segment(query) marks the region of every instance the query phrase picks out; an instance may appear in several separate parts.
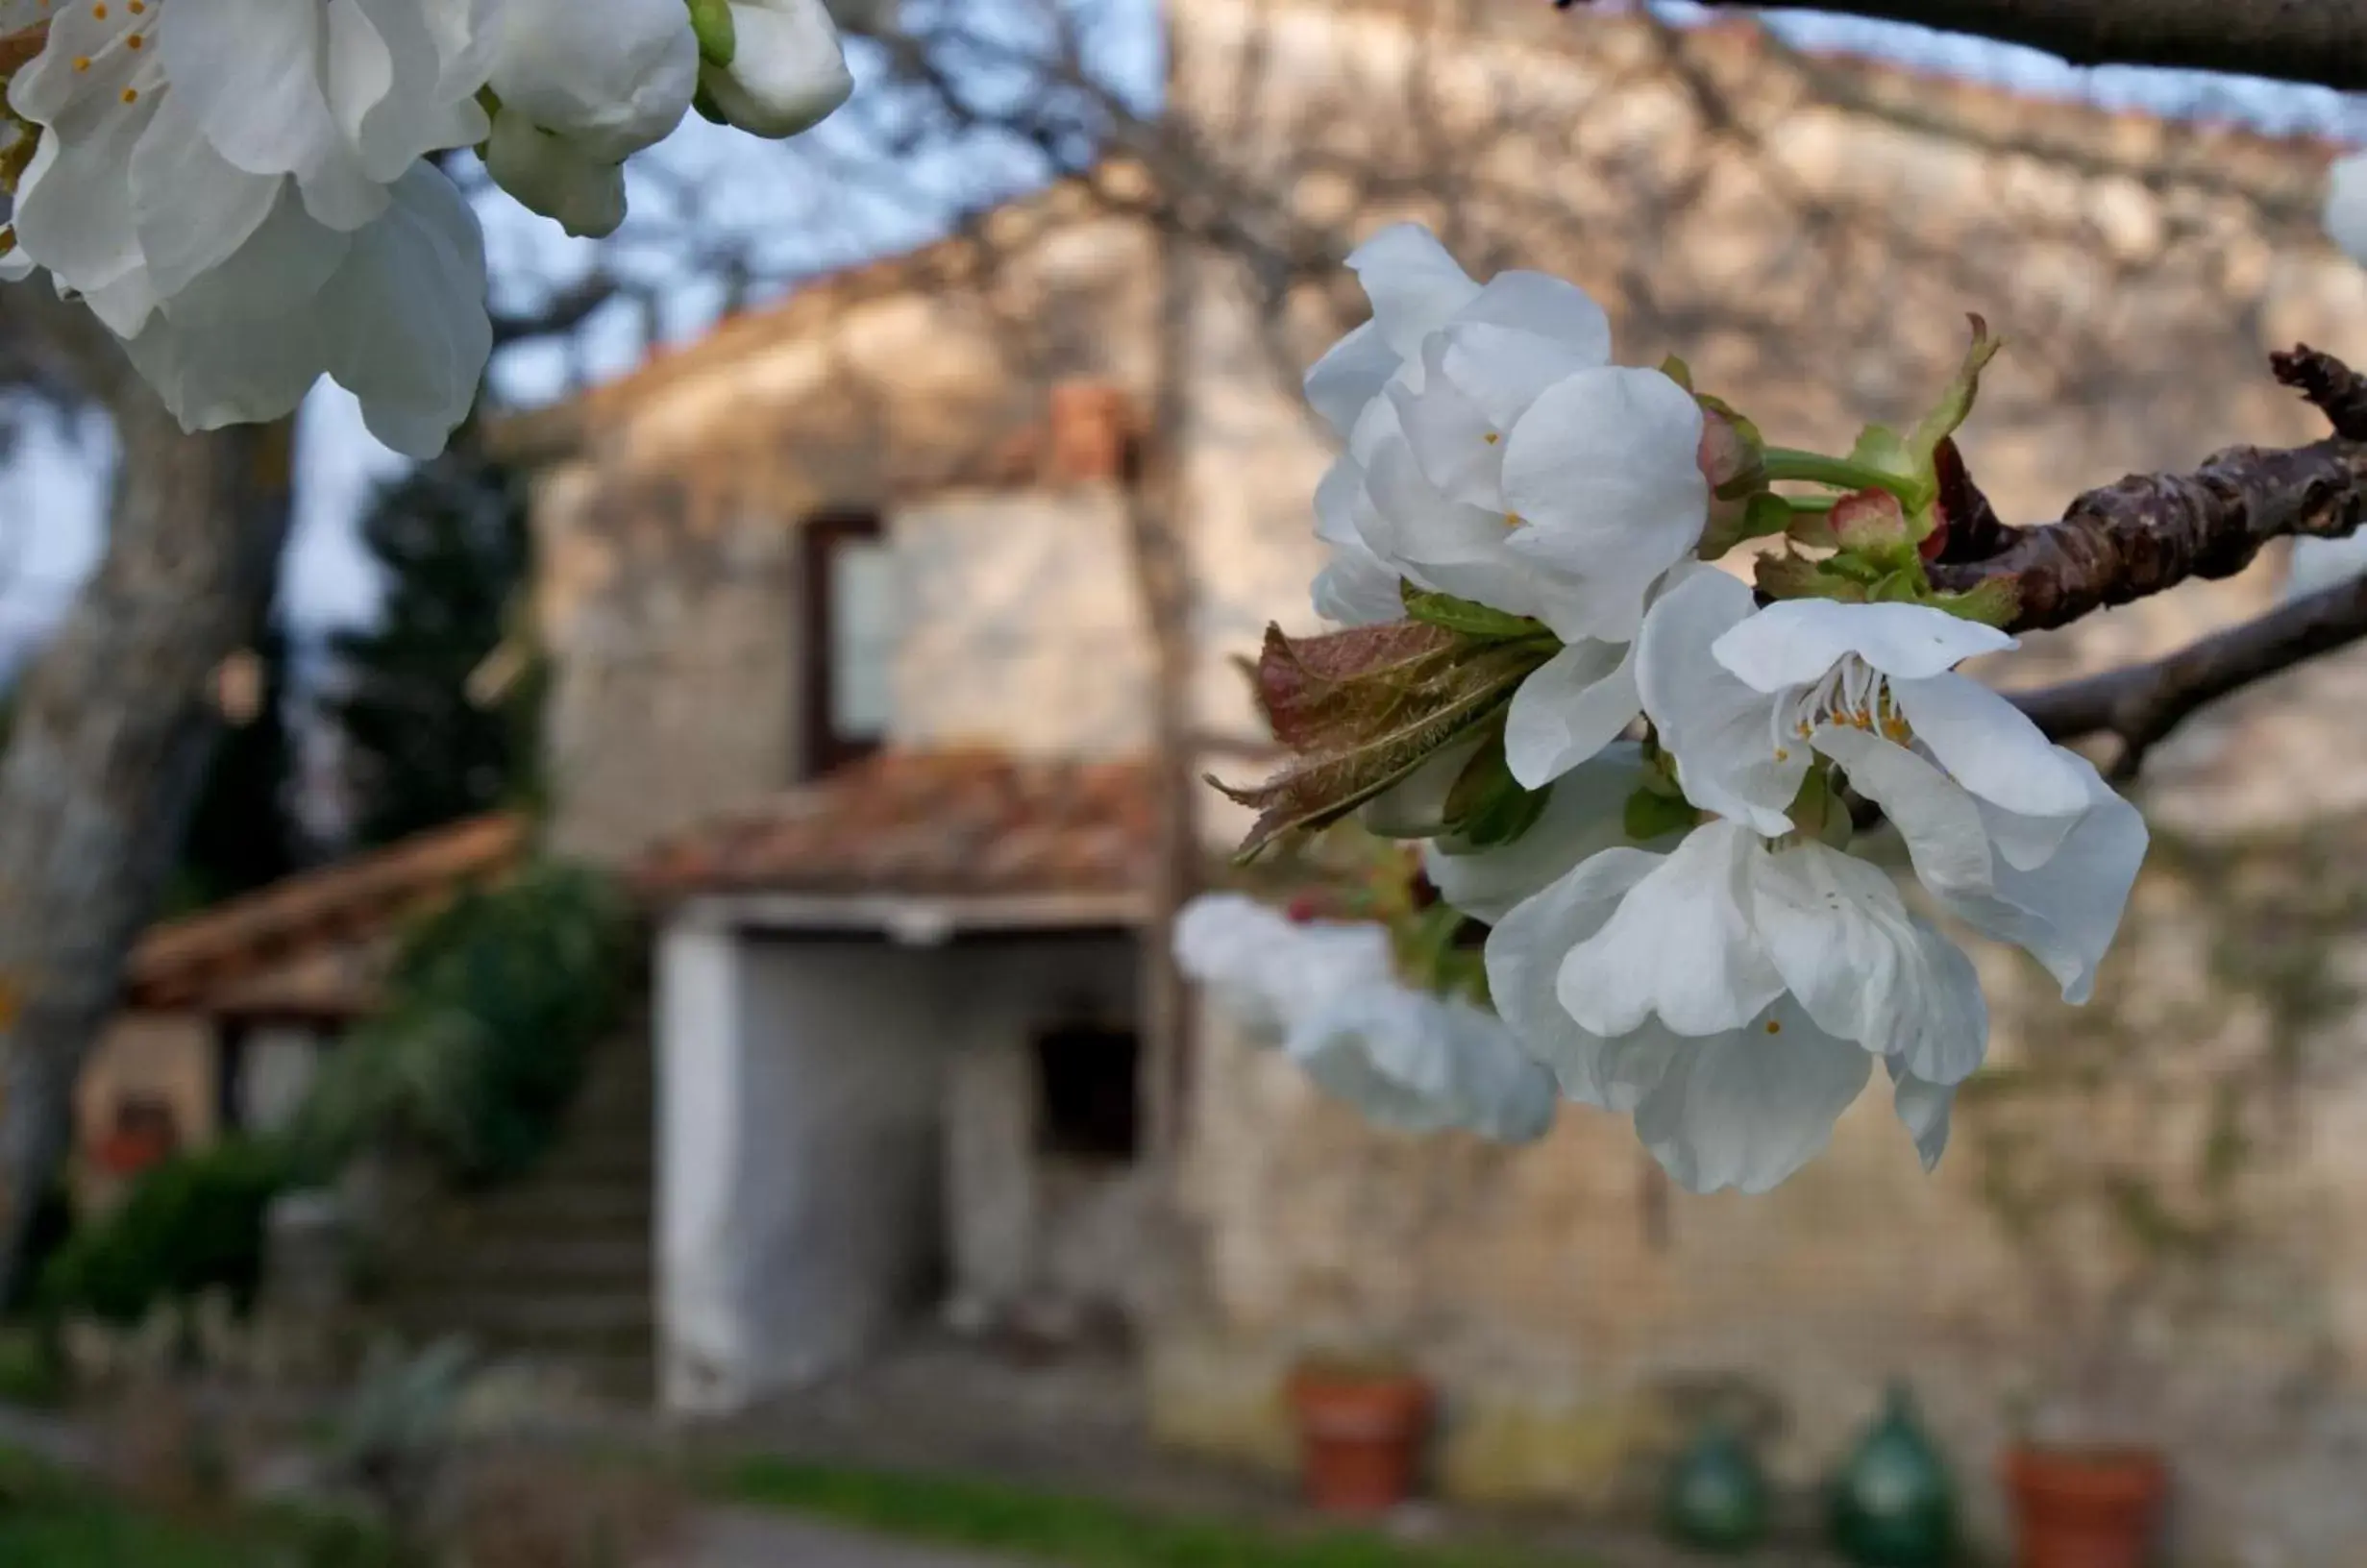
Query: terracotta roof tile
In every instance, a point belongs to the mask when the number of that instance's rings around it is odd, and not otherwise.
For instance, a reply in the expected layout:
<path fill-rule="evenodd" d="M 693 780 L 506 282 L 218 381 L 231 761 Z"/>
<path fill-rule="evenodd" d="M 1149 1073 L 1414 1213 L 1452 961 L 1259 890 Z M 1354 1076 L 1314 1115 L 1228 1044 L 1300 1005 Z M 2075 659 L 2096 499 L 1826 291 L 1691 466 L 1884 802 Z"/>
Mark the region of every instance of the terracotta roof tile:
<path fill-rule="evenodd" d="M 529 823 L 514 814 L 493 814 L 414 836 L 390 846 L 287 878 L 201 913 L 155 926 L 137 943 L 127 968 L 124 997 L 132 1007 L 210 1009 L 237 995 L 237 988 L 267 973 L 294 980 L 289 966 L 335 947 L 376 942 L 400 921 L 443 901 L 465 886 L 500 875 L 521 862 L 528 848 Z M 321 969 L 303 977 L 308 993 L 326 998 L 332 991 L 366 1007 L 369 988 L 338 985 L 320 990 Z"/>
<path fill-rule="evenodd" d="M 634 879 L 647 894 L 660 897 L 723 891 L 960 895 L 1131 894 L 1147 886 L 1154 853 L 1154 814 L 1148 770 L 1140 760 L 1085 761 L 1028 759 L 984 750 L 882 752 L 752 808 L 710 821 L 659 843 L 640 861 Z"/>

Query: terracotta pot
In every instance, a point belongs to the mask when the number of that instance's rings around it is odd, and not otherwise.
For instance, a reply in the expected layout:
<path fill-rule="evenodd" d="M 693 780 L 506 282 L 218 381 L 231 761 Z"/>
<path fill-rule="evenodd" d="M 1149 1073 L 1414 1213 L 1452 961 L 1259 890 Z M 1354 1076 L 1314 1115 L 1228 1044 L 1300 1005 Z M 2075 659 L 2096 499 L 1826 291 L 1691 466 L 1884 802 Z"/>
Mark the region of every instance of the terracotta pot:
<path fill-rule="evenodd" d="M 1300 1436 L 1303 1484 L 1308 1501 L 1320 1511 L 1367 1517 L 1388 1511 L 1410 1497 L 1432 1404 L 1430 1388 L 1412 1375 L 1346 1373 L 1302 1370 L 1290 1381 L 1289 1395 Z"/>
<path fill-rule="evenodd" d="M 2020 1568 L 2143 1568 L 2151 1559 L 2168 1488 L 2168 1471 L 2160 1455 L 2144 1449 L 2055 1449 L 2019 1446 L 2006 1455 L 2003 1476 L 2017 1518 Z"/>

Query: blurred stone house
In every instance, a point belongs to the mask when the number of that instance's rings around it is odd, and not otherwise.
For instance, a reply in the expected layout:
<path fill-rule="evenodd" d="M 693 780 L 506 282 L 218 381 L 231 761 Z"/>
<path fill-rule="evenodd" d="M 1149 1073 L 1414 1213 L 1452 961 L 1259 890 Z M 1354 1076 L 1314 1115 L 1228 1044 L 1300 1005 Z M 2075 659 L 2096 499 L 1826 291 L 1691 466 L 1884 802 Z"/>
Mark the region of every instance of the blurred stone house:
<path fill-rule="evenodd" d="M 1392 217 L 1432 220 L 1476 273 L 1527 264 L 1577 277 L 1609 306 L 1626 361 L 1670 354 L 1788 445 L 1845 444 L 1863 420 L 1911 418 L 1952 367 L 1972 309 L 2007 336 L 1965 445 L 2005 515 L 2035 522 L 2120 472 L 2184 465 L 2222 444 L 2312 439 L 2311 417 L 2265 376 L 2265 351 L 2297 340 L 2367 351 L 2367 280 L 2313 232 L 2325 149 L 2016 96 L 1864 61 L 1793 56 L 1740 27 L 1676 35 L 1638 19 L 1353 0 L 1177 0 L 1170 111 L 1194 131 L 1192 159 L 1114 161 L 988 214 L 954 238 L 821 282 L 502 434 L 539 478 L 537 625 L 555 672 L 548 721 L 557 846 L 630 870 L 657 909 L 657 1326 L 663 1400 L 683 1412 L 728 1410 L 845 1367 L 926 1311 L 1070 1328 L 1108 1314 L 1141 1339 L 1152 1425 L 1172 1443 L 1273 1465 L 1289 1461 L 1276 1387 L 1293 1356 L 1344 1341 L 1410 1353 L 1447 1393 L 1438 1482 L 1465 1498 L 1615 1501 L 1689 1381 L 1738 1377 L 1784 1412 L 1778 1464 L 1796 1477 L 1834 1455 L 1891 1375 L 1911 1376 L 1954 1452 L 1981 1463 L 2029 1395 L 2133 1357 L 2113 1397 L 2181 1459 L 2187 1541 L 2265 1563 L 2367 1561 L 2367 1507 L 2342 1482 L 2367 1456 L 2367 1269 L 2346 1239 L 2367 1225 L 2367 1101 L 2348 985 L 2367 907 L 2326 880 L 2362 838 L 2355 660 L 2309 667 L 2207 716 L 2152 762 L 2144 794 L 2165 845 L 2138 896 L 2121 980 L 2085 1015 L 2063 1009 L 1998 960 L 1995 1102 L 1968 1094 L 1948 1162 L 1926 1179 L 1878 1093 L 1847 1116 L 1830 1153 L 1771 1196 L 1691 1198 L 1660 1181 L 1622 1122 L 1572 1106 L 1541 1146 L 1380 1134 L 1209 1014 L 1192 1019 L 1176 1146 L 1152 1147 L 1142 937 L 1155 883 L 1152 653 L 1129 530 L 1153 475 L 1172 477 L 1189 573 L 1193 772 L 1255 772 L 1258 736 L 1231 660 L 1271 621 L 1309 629 L 1310 495 L 1328 450 L 1294 391 L 1300 368 L 1354 318 L 1336 257 Z M 2033 642 L 2001 679 L 2047 680 L 2167 649 L 2274 600 L 2275 561 Z M 2044 1066 L 2133 1041 L 2070 1100 L 2012 1099 Z M 2037 1233 L 2083 1193 L 2106 1217 L 2047 1252 Z M 1198 825 L 1213 858 L 1242 823 L 1207 794 Z M 1249 239 L 1192 213 L 1250 212 Z"/>

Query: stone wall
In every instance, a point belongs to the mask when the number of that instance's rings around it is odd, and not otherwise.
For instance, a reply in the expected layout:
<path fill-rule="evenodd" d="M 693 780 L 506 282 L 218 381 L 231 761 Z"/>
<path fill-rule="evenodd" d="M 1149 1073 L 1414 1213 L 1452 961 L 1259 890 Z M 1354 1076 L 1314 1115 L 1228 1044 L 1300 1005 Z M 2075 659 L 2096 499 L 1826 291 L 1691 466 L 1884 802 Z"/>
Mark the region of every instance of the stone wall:
<path fill-rule="evenodd" d="M 744 318 L 556 413 L 583 427 L 571 457 L 543 477 L 535 507 L 537 628 L 555 671 L 545 725 L 556 791 L 555 839 L 572 852 L 625 859 L 657 835 L 804 778 L 799 527 L 821 512 L 872 512 L 887 519 L 931 625 L 908 641 L 896 687 L 919 743 L 996 735 L 1011 724 L 1054 747 L 1086 729 L 1096 751 L 1124 743 L 1124 672 L 1142 664 L 1131 652 L 1097 660 L 1110 684 L 1065 706 L 1017 699 L 1013 681 L 1056 678 L 1078 664 L 1049 652 L 1029 623 L 1101 648 L 1130 625 L 1130 598 L 1114 551 L 1117 496 L 1107 483 L 1070 475 L 1047 488 L 1043 428 L 1052 386 L 1083 379 L 1140 388 L 1143 334 L 1124 326 L 1141 302 L 1146 235 L 1064 188 L 989 220 L 975 236 L 816 287 L 777 309 Z M 993 559 L 967 591 L 951 575 Z M 977 635 L 952 635 L 946 614 Z"/>

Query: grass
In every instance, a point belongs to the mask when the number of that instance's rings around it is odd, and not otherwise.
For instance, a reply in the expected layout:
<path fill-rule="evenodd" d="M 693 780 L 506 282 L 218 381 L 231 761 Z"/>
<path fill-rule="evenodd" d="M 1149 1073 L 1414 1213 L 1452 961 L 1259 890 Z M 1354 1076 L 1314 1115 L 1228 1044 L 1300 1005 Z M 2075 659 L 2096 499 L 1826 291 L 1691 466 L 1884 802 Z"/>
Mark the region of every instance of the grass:
<path fill-rule="evenodd" d="M 383 1542 L 348 1525 L 283 1510 L 262 1510 L 200 1522 L 169 1518 L 115 1497 L 30 1457 L 0 1449 L 0 1563 L 9 1568 L 389 1568 L 394 1559 Z"/>
<path fill-rule="evenodd" d="M 803 1514 L 902 1538 L 1058 1563 L 1061 1568 L 1589 1568 L 1577 1558 L 1505 1547 L 1408 1545 L 1367 1532 L 1334 1529 L 1285 1533 L 1143 1511 L 1100 1501 L 1049 1495 L 975 1481 L 853 1470 L 760 1458 L 744 1460 L 723 1477 L 716 1492 L 727 1501 Z"/>

